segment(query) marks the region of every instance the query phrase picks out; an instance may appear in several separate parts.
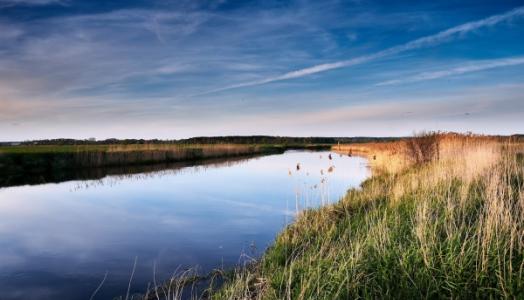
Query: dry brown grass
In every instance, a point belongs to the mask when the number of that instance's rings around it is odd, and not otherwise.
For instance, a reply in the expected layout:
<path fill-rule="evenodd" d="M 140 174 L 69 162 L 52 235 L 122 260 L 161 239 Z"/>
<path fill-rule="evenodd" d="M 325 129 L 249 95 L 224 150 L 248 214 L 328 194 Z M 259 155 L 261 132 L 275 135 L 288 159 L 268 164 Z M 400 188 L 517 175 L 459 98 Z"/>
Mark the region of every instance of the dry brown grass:
<path fill-rule="evenodd" d="M 216 298 L 235 299 L 255 298 L 262 299 L 428 298 L 524 298 L 524 164 L 522 156 L 524 145 L 511 139 L 472 135 L 442 134 L 428 134 L 397 142 L 335 146 L 335 151 L 368 157 L 374 176 L 359 190 L 350 191 L 346 197 L 337 204 L 304 213 L 278 237 L 273 247 L 266 253 L 256 274 L 252 275 L 267 283 L 259 293 L 246 294 L 246 285 L 227 285 Z"/>
<path fill-rule="evenodd" d="M 422 133 L 409 138 L 394 142 L 349 144 L 344 144 L 332 147 L 334 151 L 344 154 L 363 156 L 368 158 L 370 166 L 376 172 L 394 174 L 414 165 L 418 165 L 428 163 L 434 161 L 448 161 L 462 156 L 467 157 L 469 162 L 475 162 L 484 163 L 492 160 L 491 155 L 496 152 L 502 147 L 506 149 L 512 148 L 513 152 L 518 151 L 522 151 L 522 143 L 515 142 L 508 138 L 507 139 L 480 135 L 466 135 L 451 133 Z M 470 171 L 477 168 L 471 164 L 467 166 L 466 170 Z"/>
<path fill-rule="evenodd" d="M 78 152 L 75 159 L 82 165 L 89 166 L 122 165 L 133 163 L 144 163 L 173 162 L 213 158 L 230 157 L 262 153 L 265 151 L 264 147 L 253 145 L 225 144 L 195 145 L 144 144 L 135 144 L 131 145 L 110 145 L 106 152 Z"/>

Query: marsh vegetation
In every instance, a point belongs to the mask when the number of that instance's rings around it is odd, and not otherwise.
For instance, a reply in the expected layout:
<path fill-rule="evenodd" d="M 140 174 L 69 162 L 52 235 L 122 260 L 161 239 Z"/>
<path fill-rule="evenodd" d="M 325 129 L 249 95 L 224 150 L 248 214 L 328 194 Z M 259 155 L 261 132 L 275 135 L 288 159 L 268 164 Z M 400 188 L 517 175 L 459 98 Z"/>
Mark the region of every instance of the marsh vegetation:
<path fill-rule="evenodd" d="M 340 202 L 317 209 L 306 210 L 276 238 L 275 242 L 258 262 L 238 268 L 223 287 L 209 296 L 214 299 L 341 299 L 364 298 L 380 299 L 447 298 L 524 298 L 524 165 L 522 159 L 524 144 L 513 139 L 451 134 L 425 134 L 414 138 L 396 142 L 336 146 L 335 150 L 345 154 L 366 156 L 374 173 L 373 177 L 365 181 L 359 189 L 351 189 Z"/>
<path fill-rule="evenodd" d="M 5 174 L 33 173 L 65 169 L 106 167 L 111 166 L 123 166 L 127 165 L 163 163 L 186 161 L 194 161 L 203 159 L 231 157 L 244 155 L 283 152 L 283 147 L 264 145 L 216 144 L 206 145 L 200 145 L 196 144 L 186 145 L 156 144 L 129 144 L 123 145 L 117 144 L 115 145 L 41 145 L 0 147 L 0 169 Z"/>

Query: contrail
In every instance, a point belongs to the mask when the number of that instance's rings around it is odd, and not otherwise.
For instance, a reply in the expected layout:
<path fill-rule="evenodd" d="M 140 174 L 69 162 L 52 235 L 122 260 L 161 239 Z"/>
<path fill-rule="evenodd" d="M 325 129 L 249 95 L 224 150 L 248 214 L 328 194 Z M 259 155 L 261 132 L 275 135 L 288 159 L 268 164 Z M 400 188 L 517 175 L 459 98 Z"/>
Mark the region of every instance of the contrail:
<path fill-rule="evenodd" d="M 524 5 L 502 14 L 491 16 L 487 18 L 462 24 L 437 33 L 433 35 L 422 37 L 401 45 L 396 46 L 368 55 L 357 57 L 352 59 L 329 63 L 321 64 L 289 72 L 281 75 L 258 80 L 231 85 L 205 92 L 199 95 L 208 94 L 237 88 L 253 86 L 302 77 L 313 74 L 360 64 L 411 50 L 434 46 L 448 41 L 458 35 L 465 34 L 480 28 L 492 26 L 505 21 L 524 16 Z"/>
<path fill-rule="evenodd" d="M 486 60 L 467 65 L 454 68 L 446 70 L 437 71 L 433 72 L 425 72 L 414 76 L 401 79 L 391 80 L 383 82 L 377 84 L 377 86 L 390 85 L 417 82 L 436 79 L 456 75 L 486 70 L 500 67 L 511 66 L 517 65 L 524 64 L 524 57 L 514 57 L 510 58 L 496 59 L 490 60 Z"/>

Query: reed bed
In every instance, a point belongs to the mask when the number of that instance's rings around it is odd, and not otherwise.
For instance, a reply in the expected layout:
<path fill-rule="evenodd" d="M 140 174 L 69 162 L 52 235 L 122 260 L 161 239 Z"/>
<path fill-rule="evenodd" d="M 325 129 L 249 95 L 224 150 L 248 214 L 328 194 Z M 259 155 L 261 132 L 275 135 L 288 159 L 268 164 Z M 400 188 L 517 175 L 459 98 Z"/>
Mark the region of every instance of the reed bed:
<path fill-rule="evenodd" d="M 477 298 L 524 298 L 524 158 L 524 144 L 509 139 L 472 135 L 430 133 L 391 143 L 376 143 L 334 146 L 334 150 L 353 155 L 366 155 L 375 174 L 358 189 L 350 190 L 340 202 L 317 209 L 303 211 L 276 239 L 275 243 L 256 264 L 238 269 L 232 279 L 209 297 L 215 299 L 338 299 L 371 298 L 375 299 L 448 298 L 466 299 Z"/>
<path fill-rule="evenodd" d="M 147 144 L 145 145 L 110 145 L 106 151 L 79 151 L 76 155 L 76 163 L 83 166 L 95 166 L 122 165 L 134 163 L 147 163 L 172 162 L 213 158 L 229 157 L 253 154 L 263 153 L 265 149 L 259 146 L 222 144 L 212 145 L 177 145 Z"/>
<path fill-rule="evenodd" d="M 250 155 L 276 153 L 283 152 L 285 147 L 277 145 L 220 144 L 129 144 L 127 145 L 64 145 L 58 146 L 48 145 L 5 147 L 0 147 L 0 171 L 4 174 L 16 174 L 52 172 L 57 170 L 70 169 L 107 167 L 157 163 L 169 163 L 187 161 L 193 161 L 205 159 L 234 157 Z"/>

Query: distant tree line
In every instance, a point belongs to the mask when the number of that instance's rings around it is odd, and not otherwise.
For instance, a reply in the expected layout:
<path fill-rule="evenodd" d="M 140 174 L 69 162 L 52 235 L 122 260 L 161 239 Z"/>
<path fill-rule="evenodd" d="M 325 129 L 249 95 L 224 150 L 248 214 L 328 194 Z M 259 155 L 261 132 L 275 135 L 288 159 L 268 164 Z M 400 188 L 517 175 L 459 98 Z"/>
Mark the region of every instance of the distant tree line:
<path fill-rule="evenodd" d="M 395 137 L 301 137 L 273 136 L 257 135 L 255 136 L 224 136 L 202 137 L 195 137 L 186 139 L 172 140 L 150 139 L 119 139 L 113 138 L 102 140 L 87 139 L 83 140 L 77 139 L 50 139 L 25 141 L 15 143 L 21 145 L 85 145 L 140 144 L 272 144 L 291 145 L 314 144 L 360 143 L 369 142 L 390 141 L 400 139 Z M 0 142 L 0 145 L 11 145 L 11 142 Z"/>
<path fill-rule="evenodd" d="M 266 136 L 259 135 L 255 136 L 230 136 L 208 137 L 195 137 L 176 141 L 176 143 L 189 144 L 221 144 L 225 143 L 238 144 L 285 144 L 289 145 L 296 144 L 331 144 L 351 142 L 363 142 L 391 140 L 395 138 L 358 137 L 298 137 L 276 136 Z"/>
<path fill-rule="evenodd" d="M 119 139 L 113 138 L 101 140 L 89 139 L 54 139 L 34 140 L 19 142 L 0 142 L 0 145 L 104 145 L 147 144 L 267 144 L 290 145 L 319 144 L 357 143 L 374 142 L 383 142 L 399 140 L 402 137 L 300 137 L 278 136 L 254 135 L 252 136 L 226 136 L 196 137 L 185 139 L 172 140 L 152 139 Z M 510 136 L 513 140 L 524 141 L 524 134 L 515 134 Z M 509 136 L 494 135 L 495 138 L 506 138 Z"/>

